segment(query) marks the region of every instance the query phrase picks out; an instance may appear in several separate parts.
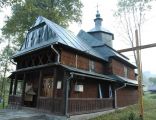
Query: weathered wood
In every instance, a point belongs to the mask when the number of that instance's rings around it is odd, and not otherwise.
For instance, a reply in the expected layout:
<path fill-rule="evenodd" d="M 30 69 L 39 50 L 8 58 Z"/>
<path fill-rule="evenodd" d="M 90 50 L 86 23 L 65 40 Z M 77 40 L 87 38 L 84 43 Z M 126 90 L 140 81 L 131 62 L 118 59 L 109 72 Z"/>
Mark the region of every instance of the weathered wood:
<path fill-rule="evenodd" d="M 127 88 L 123 88 L 118 91 L 117 92 L 117 107 L 122 107 L 135 104 L 138 102 L 138 93 L 137 88 L 131 87 L 125 87 Z M 126 98 L 128 99 L 125 99 Z"/>
<path fill-rule="evenodd" d="M 26 82 L 26 73 L 24 73 L 23 82 L 22 88 L 22 92 L 21 105 L 24 105 L 24 100 L 25 94 Z"/>
<path fill-rule="evenodd" d="M 13 95 L 16 95 L 17 85 L 18 81 L 17 78 L 17 74 L 15 74 L 15 78 L 14 87 Z"/>
<path fill-rule="evenodd" d="M 62 99 L 61 98 L 57 98 L 53 99 L 52 97 L 39 97 L 39 99 L 38 104 L 39 104 L 38 108 L 40 111 L 52 113 L 63 114 L 62 111 Z"/>
<path fill-rule="evenodd" d="M 39 107 L 39 100 L 41 88 L 41 82 L 43 77 L 43 73 L 42 70 L 40 70 L 39 75 L 38 90 L 37 97 L 37 107 Z"/>
<path fill-rule="evenodd" d="M 144 45 L 136 47 L 123 49 L 117 51 L 121 53 L 122 52 L 127 52 L 139 49 L 139 50 L 149 48 L 156 47 L 156 43 L 151 44 L 145 45 Z"/>
<path fill-rule="evenodd" d="M 8 102 L 11 107 L 19 108 L 21 105 L 21 96 L 11 95 L 9 97 L 9 102 Z"/>
<path fill-rule="evenodd" d="M 96 98 L 69 98 L 69 107 L 68 111 L 70 115 L 78 114 L 87 113 L 93 112 L 106 110 L 108 109 L 112 109 L 113 107 L 113 99 L 111 98 L 102 98 L 104 99 Z"/>
<path fill-rule="evenodd" d="M 9 91 L 9 95 L 12 95 L 13 83 L 13 79 L 11 79 L 11 81 Z"/>
<path fill-rule="evenodd" d="M 27 68 L 17 69 L 19 70 L 14 71 L 14 73 L 22 72 L 35 70 L 47 67 L 50 67 L 58 65 L 57 63 L 50 63 L 42 65 L 41 65 L 29 67 Z"/>

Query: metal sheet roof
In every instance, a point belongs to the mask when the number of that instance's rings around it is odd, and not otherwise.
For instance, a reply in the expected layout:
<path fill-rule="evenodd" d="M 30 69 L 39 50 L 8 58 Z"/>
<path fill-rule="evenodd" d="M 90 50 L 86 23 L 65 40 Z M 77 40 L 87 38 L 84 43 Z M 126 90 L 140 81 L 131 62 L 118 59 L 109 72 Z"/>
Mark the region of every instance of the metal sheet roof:
<path fill-rule="evenodd" d="M 138 81 L 136 80 L 134 80 L 127 78 L 116 75 L 107 75 L 110 77 L 117 80 L 118 81 L 122 83 L 128 83 L 133 85 L 134 83 L 134 85 L 138 85 Z"/>
<path fill-rule="evenodd" d="M 57 43 L 55 42 L 60 43 L 69 46 L 80 51 L 82 51 L 89 54 L 104 60 L 97 52 L 84 42 L 85 41 L 75 36 L 74 34 L 51 21 L 41 16 L 39 16 L 34 25 L 28 32 L 27 36 L 22 47 L 21 47 L 20 51 L 19 51 L 12 57 L 16 57 L 29 52 L 30 51 L 42 48 L 42 47 L 49 46 L 52 44 Z"/>
<path fill-rule="evenodd" d="M 101 79 L 104 80 L 115 81 L 117 80 L 112 77 L 107 75 L 101 74 L 100 74 L 93 72 L 83 70 L 72 67 L 71 67 L 64 65 L 60 65 L 63 67 L 74 73 L 78 75 L 83 75 L 81 76 L 86 75 L 90 76 L 89 77 Z"/>
<path fill-rule="evenodd" d="M 93 32 L 103 32 L 111 34 L 114 34 L 112 33 L 108 30 L 102 27 L 94 27 L 96 28 L 93 28 L 87 32 L 91 32 L 89 33 Z"/>
<path fill-rule="evenodd" d="M 129 59 L 125 56 L 119 53 L 115 50 L 104 43 L 104 42 L 97 39 L 86 32 L 82 30 L 78 33 L 78 34 L 77 36 L 82 39 L 97 52 L 99 53 L 101 57 L 102 57 L 106 60 L 108 61 L 110 57 L 117 57 L 122 60 L 129 64 L 130 64 L 130 65 L 135 67 L 135 65 L 134 65 L 131 63 L 130 63 Z"/>
<path fill-rule="evenodd" d="M 113 82 L 126 83 L 130 85 L 138 85 L 138 81 L 136 80 L 134 80 L 123 77 L 116 75 L 108 75 L 100 74 L 93 72 L 91 72 L 75 68 L 64 65 L 60 65 L 63 67 L 69 70 L 75 74 L 76 76 L 76 74 L 81 76 L 85 76 L 88 77 L 86 76 L 99 79 L 113 81 Z"/>
<path fill-rule="evenodd" d="M 104 41 L 101 41 L 97 39 L 91 35 L 86 32 L 82 30 L 81 29 L 77 36 L 82 39 L 85 41 L 83 42 L 86 42 L 89 46 L 93 47 L 94 46 L 99 46 L 105 44 Z"/>

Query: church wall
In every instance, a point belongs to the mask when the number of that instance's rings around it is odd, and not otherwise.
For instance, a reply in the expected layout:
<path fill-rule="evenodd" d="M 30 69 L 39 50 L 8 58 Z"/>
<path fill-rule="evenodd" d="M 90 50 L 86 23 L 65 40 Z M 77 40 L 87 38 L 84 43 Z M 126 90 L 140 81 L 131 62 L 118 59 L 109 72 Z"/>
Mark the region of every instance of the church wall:
<path fill-rule="evenodd" d="M 119 75 L 120 76 L 125 77 L 125 74 L 124 71 L 125 73 L 124 68 L 125 66 L 127 68 L 127 72 L 128 72 L 126 77 L 130 79 L 133 79 L 134 81 L 135 77 L 135 73 L 133 68 L 131 68 L 124 64 L 119 61 L 115 60 L 116 59 L 112 59 L 110 60 L 110 64 L 109 68 L 110 66 L 109 70 L 110 68 L 110 73 L 113 74 Z"/>
<path fill-rule="evenodd" d="M 79 53 L 71 52 L 72 51 L 62 49 L 61 52 L 61 59 L 60 57 L 61 64 L 67 65 L 68 66 L 73 67 L 84 70 L 89 71 L 90 71 L 90 61 L 94 61 L 94 70 L 91 72 L 94 72 L 101 73 L 101 74 L 105 72 L 107 70 L 105 70 L 106 68 L 105 63 L 103 63 L 97 60 L 93 59 L 92 60 L 90 56 L 90 58 L 86 56 Z"/>
<path fill-rule="evenodd" d="M 138 100 L 138 91 L 137 87 L 128 86 L 125 88 L 123 88 L 117 91 L 117 107 L 122 107 L 130 105 L 137 104 Z"/>

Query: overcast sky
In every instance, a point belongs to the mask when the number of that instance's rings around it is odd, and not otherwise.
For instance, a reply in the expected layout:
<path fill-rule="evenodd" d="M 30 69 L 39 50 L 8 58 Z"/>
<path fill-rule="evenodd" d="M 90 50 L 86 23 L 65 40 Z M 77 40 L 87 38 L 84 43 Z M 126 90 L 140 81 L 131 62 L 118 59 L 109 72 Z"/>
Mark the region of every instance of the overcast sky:
<path fill-rule="evenodd" d="M 127 45 L 121 36 L 118 35 L 117 29 L 115 24 L 118 24 L 113 16 L 114 11 L 116 8 L 117 0 L 80 0 L 82 1 L 84 5 L 83 12 L 82 23 L 81 25 L 77 24 L 72 24 L 69 29 L 75 33 L 79 33 L 77 32 L 81 29 L 87 31 L 94 27 L 94 22 L 93 20 L 95 17 L 96 12 L 97 8 L 97 4 L 99 5 L 99 9 L 101 16 L 103 19 L 103 27 L 107 28 L 109 30 L 114 33 L 115 37 L 115 40 L 113 40 L 113 45 L 115 49 L 120 49 L 129 47 L 131 46 L 127 46 Z M 147 21 L 144 23 L 142 31 L 142 44 L 147 44 L 156 43 L 156 37 L 155 39 L 156 29 L 155 31 L 156 25 L 156 3 L 154 3 L 152 9 L 147 15 Z M 151 49 L 146 49 L 142 50 L 142 57 L 143 71 L 149 71 L 152 73 L 156 74 L 156 48 L 149 48 Z M 130 58 L 131 62 L 134 62 L 134 60 L 132 56 L 132 52 L 131 52 L 124 54 L 126 55 Z"/>
<path fill-rule="evenodd" d="M 102 18 L 103 18 L 103 27 L 107 28 L 109 30 L 114 33 L 115 37 L 115 40 L 113 40 L 113 45 L 115 49 L 120 49 L 128 47 L 125 43 L 117 33 L 117 28 L 115 27 L 117 23 L 114 17 L 113 18 L 113 13 L 116 7 L 117 0 L 81 0 L 84 5 L 83 9 L 81 10 L 83 11 L 82 16 L 82 25 L 74 23 L 70 25 L 69 29 L 75 33 L 76 35 L 80 29 L 87 31 L 94 27 L 94 20 L 97 9 L 97 5 L 98 3 L 100 13 Z M 153 6 L 152 10 L 150 12 L 147 17 L 148 20 L 145 23 L 143 27 L 142 34 L 142 42 L 143 44 L 147 44 L 156 43 L 156 39 L 155 36 L 156 32 L 155 27 L 156 29 L 156 2 Z M 156 48 L 152 48 L 148 49 L 142 50 L 142 55 L 143 71 L 149 71 L 156 74 L 156 53 Z M 4 24 L 4 20 L 5 16 L 7 16 L 11 14 L 10 9 L 6 8 L 8 9 L 3 9 L 1 13 L 0 11 L 0 27 L 1 29 Z M 133 63 L 133 61 L 132 54 L 130 53 L 125 54 L 130 58 Z"/>

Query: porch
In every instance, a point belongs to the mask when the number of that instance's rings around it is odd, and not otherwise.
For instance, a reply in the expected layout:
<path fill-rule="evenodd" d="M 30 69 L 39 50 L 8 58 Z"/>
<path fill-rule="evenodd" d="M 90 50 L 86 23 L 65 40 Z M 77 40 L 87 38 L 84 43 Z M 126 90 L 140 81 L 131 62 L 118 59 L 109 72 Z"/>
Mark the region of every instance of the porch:
<path fill-rule="evenodd" d="M 97 112 L 106 110 L 113 109 L 113 99 L 111 98 L 102 98 L 104 99 L 96 98 L 69 98 L 68 101 L 68 115 L 72 115 L 88 113 Z M 35 109 L 38 111 L 39 111 L 52 114 L 58 114 L 63 115 L 64 111 L 64 107 L 62 99 L 58 99 L 58 98 L 55 99 L 51 97 L 41 97 L 40 96 L 38 105 Z M 21 97 L 19 96 L 11 96 L 13 95 L 9 96 L 9 104 L 13 106 L 15 107 L 13 108 L 19 108 L 20 105 L 21 107 Z"/>
<path fill-rule="evenodd" d="M 65 70 L 60 67 L 52 66 L 51 67 L 45 68 L 41 70 L 40 69 L 31 71 L 24 71 L 16 73 L 16 74 L 15 78 L 11 80 L 10 90 L 9 103 L 9 104 L 15 108 L 26 107 L 31 107 L 39 111 L 40 111 L 52 114 L 65 115 L 73 115 L 101 111 L 111 109 L 114 107 L 114 100 L 113 96 L 114 94 L 113 92 L 110 98 L 110 96 L 109 85 L 113 84 L 107 80 L 107 81 L 103 80 L 105 76 L 102 79 L 102 76 L 98 76 L 97 75 L 96 80 L 93 75 L 91 77 L 88 73 L 88 76 L 85 72 L 85 76 L 82 76 L 82 74 L 75 74 L 71 77 L 68 71 Z M 28 82 L 32 84 L 32 88 L 35 93 L 32 98 L 32 101 L 27 102 L 25 101 L 26 95 L 26 85 Z M 84 85 L 84 90 L 83 92 L 75 91 L 75 86 L 76 86 L 80 85 Z M 21 81 L 21 88 L 20 93 L 19 95 L 18 89 L 18 85 Z M 100 87 L 105 87 L 105 89 L 104 89 Z M 101 91 L 105 91 L 105 93 L 104 93 Z M 99 88 L 100 90 L 101 92 L 99 92 Z"/>

